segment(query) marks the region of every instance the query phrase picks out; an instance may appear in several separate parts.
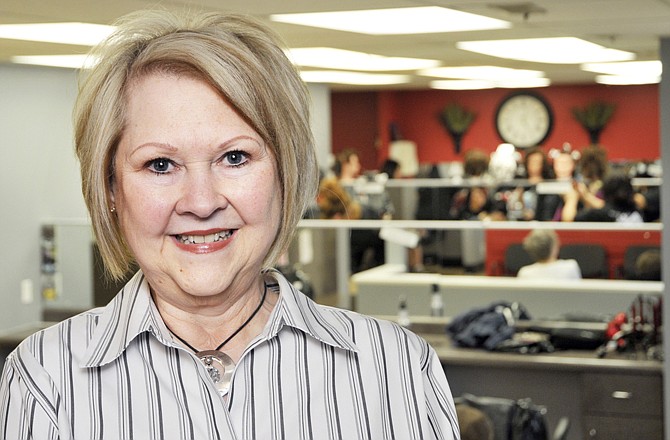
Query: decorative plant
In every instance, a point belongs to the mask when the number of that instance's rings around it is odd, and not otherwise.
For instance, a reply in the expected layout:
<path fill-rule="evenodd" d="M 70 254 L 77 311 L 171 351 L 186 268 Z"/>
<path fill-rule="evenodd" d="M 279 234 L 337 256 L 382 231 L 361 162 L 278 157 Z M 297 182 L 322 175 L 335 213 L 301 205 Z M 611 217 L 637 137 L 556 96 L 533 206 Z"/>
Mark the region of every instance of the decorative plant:
<path fill-rule="evenodd" d="M 614 113 L 617 105 L 600 101 L 595 101 L 582 108 L 576 107 L 572 108 L 572 113 L 575 118 L 589 134 L 591 144 L 598 146 L 600 135 Z"/>
<path fill-rule="evenodd" d="M 476 114 L 455 103 L 451 103 L 444 107 L 444 108 L 438 115 L 440 121 L 445 129 L 453 139 L 454 145 L 454 150 L 458 155 L 461 150 L 461 141 L 463 137 L 476 117 Z"/>

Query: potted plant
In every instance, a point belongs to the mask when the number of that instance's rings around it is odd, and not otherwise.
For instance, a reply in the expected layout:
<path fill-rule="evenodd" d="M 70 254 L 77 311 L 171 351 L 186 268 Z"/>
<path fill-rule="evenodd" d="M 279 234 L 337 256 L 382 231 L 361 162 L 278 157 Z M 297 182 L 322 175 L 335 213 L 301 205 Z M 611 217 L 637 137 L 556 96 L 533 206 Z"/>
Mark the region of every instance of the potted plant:
<path fill-rule="evenodd" d="M 591 144 L 595 145 L 599 145 L 599 140 L 601 133 L 612 116 L 616 108 L 615 104 L 599 101 L 595 101 L 582 108 L 576 107 L 572 108 L 572 113 L 575 118 L 589 134 Z"/>
<path fill-rule="evenodd" d="M 440 121 L 453 140 L 454 144 L 454 151 L 459 155 L 461 151 L 461 144 L 462 138 L 469 128 L 476 116 L 476 114 L 455 103 L 452 103 L 445 106 L 443 110 L 438 115 Z"/>

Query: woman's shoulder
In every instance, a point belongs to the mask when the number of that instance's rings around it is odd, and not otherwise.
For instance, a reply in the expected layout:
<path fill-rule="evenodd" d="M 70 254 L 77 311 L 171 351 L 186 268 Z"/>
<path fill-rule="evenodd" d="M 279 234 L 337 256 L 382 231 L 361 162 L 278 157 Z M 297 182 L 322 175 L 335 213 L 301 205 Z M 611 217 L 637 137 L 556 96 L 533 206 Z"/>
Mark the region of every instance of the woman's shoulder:
<path fill-rule="evenodd" d="M 19 343 L 17 347 L 10 356 L 22 358 L 27 356 L 37 359 L 40 364 L 47 362 L 51 359 L 57 361 L 64 352 L 76 357 L 81 350 L 81 356 L 86 349 L 92 333 L 102 312 L 103 308 L 95 308 L 58 322 L 45 324 L 45 327 L 32 334 Z"/>
<path fill-rule="evenodd" d="M 363 314 L 353 311 L 329 306 L 319 305 L 318 307 L 323 314 L 339 324 L 339 329 L 355 342 L 359 343 L 364 340 L 387 340 L 392 338 L 404 340 L 411 346 L 418 348 L 422 348 L 427 344 L 424 339 L 409 329 L 400 325 L 389 317 L 377 317 Z"/>

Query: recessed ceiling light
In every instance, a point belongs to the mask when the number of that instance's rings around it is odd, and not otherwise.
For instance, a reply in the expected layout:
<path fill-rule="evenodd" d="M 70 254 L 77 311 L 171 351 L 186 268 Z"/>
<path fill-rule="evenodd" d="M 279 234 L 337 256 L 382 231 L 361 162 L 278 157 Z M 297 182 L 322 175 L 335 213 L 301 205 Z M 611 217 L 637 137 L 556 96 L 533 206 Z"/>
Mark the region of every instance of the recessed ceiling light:
<path fill-rule="evenodd" d="M 314 83 L 346 84 L 353 85 L 386 85 L 407 83 L 411 78 L 407 75 L 379 74 L 362 73 L 358 72 L 334 71 L 303 71 L 299 74 L 305 82 Z"/>
<path fill-rule="evenodd" d="M 544 77 L 546 73 L 536 70 L 517 69 L 495 66 L 460 66 L 456 67 L 442 67 L 420 70 L 419 75 L 445 78 L 478 79 L 489 80 L 497 80 L 505 78 L 515 79 L 520 78 L 537 78 Z"/>
<path fill-rule="evenodd" d="M 287 56 L 298 66 L 305 66 L 349 70 L 374 71 L 390 71 L 415 70 L 437 66 L 441 63 L 437 60 L 397 57 L 390 57 L 326 47 L 310 47 L 306 48 L 295 48 L 288 50 Z"/>
<path fill-rule="evenodd" d="M 592 62 L 625 61 L 636 58 L 634 53 L 604 47 L 584 40 L 572 37 L 559 37 L 555 38 L 545 38 L 476 41 L 467 41 L 455 43 L 458 48 L 487 55 L 516 60 L 557 64 L 578 64 Z"/>
<path fill-rule="evenodd" d="M 113 31 L 115 27 L 102 25 L 86 23 L 69 22 L 67 23 L 52 23 L 22 24 L 0 25 L 0 38 L 55 43 L 79 45 L 93 46 L 99 43 L 110 35 Z"/>
<path fill-rule="evenodd" d="M 510 22 L 465 12 L 435 6 L 421 7 L 328 12 L 285 14 L 270 15 L 271 20 L 308 26 L 375 35 L 435 33 L 510 28 Z"/>
<path fill-rule="evenodd" d="M 637 61 L 623 62 L 601 63 L 589 63 L 581 65 L 581 69 L 586 71 L 614 75 L 619 75 L 634 76 L 638 75 L 647 77 L 652 76 L 660 76 L 662 72 L 662 65 L 661 61 L 655 60 L 650 61 Z"/>
<path fill-rule="evenodd" d="M 86 55 L 43 55 L 39 56 L 17 56 L 11 57 L 10 62 L 18 64 L 26 64 L 79 69 L 82 68 L 91 68 L 98 62 L 97 58 Z"/>

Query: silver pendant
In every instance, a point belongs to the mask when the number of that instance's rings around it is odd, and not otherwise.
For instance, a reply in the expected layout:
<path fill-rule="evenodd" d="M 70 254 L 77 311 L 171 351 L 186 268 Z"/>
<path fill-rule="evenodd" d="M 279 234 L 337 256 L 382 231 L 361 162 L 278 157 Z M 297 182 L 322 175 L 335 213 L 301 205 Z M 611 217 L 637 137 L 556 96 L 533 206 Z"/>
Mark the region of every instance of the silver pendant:
<path fill-rule="evenodd" d="M 231 381 L 233 372 L 235 365 L 232 359 L 225 353 L 215 350 L 209 350 L 195 353 L 204 365 L 208 373 L 210 378 L 222 397 L 228 392 Z"/>

